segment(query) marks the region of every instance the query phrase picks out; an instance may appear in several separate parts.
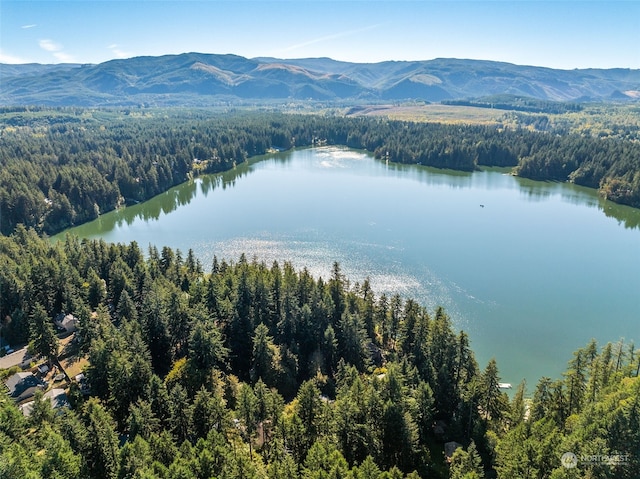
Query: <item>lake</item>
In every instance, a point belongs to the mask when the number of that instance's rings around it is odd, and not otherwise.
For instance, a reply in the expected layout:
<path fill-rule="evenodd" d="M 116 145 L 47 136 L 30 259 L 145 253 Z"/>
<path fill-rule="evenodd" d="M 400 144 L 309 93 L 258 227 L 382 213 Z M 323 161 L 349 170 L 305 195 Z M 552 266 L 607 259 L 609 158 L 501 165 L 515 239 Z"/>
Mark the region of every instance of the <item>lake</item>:
<path fill-rule="evenodd" d="M 80 237 L 127 243 L 135 240 L 144 250 L 150 244 L 181 249 L 184 255 L 191 247 L 208 271 L 214 256 L 237 261 L 241 253 L 267 262 L 288 260 L 299 268 L 306 266 L 314 275 L 328 278 L 334 260 L 353 283 L 369 276 L 375 291 L 413 297 L 432 310 L 444 305 L 456 328 L 468 331 L 481 368 L 495 356 L 503 381 L 515 384 L 526 378 L 530 394 L 540 376 L 559 378 L 573 352 L 595 337 L 599 344 L 640 338 L 640 211 L 603 200 L 592 190 L 568 184 L 530 181 L 507 174 L 502 168 L 465 173 L 377 161 L 369 153 L 335 147 L 292 150 L 259 158 L 228 172 L 197 178 L 141 204 L 105 214 L 94 221 L 67 231 Z"/>

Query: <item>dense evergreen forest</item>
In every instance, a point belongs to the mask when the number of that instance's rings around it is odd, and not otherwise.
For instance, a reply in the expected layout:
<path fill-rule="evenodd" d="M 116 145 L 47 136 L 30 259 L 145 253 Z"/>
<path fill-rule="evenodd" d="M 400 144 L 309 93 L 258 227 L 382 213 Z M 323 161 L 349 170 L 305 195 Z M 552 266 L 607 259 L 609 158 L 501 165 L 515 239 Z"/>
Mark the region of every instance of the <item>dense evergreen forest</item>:
<path fill-rule="evenodd" d="M 335 263 L 330 277 L 322 279 L 284 263 L 267 265 L 242 256 L 236 261 L 214 260 L 212 265 L 201 265 L 193 253 L 151 246 L 145 254 L 137 244 L 112 244 L 69 237 L 53 245 L 21 224 L 12 235 L 0 237 L 0 309 L 3 337 L 13 344 L 29 340 L 31 349 L 57 365 L 63 357 L 86 361 L 85 371 L 90 387 L 89 394 L 72 381 L 68 392 L 72 408 L 56 410 L 37 392 L 31 415 L 26 418 L 6 395 L 0 398 L 0 477 L 9 479 L 142 478 L 190 479 L 235 478 L 295 479 L 300 478 L 400 479 L 405 478 L 636 478 L 640 476 L 640 351 L 622 342 L 600 347 L 593 341 L 573 354 L 562 379 L 542 378 L 529 394 L 522 383 L 511 399 L 499 389 L 499 370 L 495 360 L 478 366 L 465 332 L 456 332 L 444 309 L 428 311 L 409 297 L 375 295 L 369 281 L 352 285 Z M 72 312 L 80 321 L 73 340 L 62 350 L 51 319 L 61 312 Z M 454 443 L 454 451 L 446 461 L 443 445 Z M 567 451 L 575 455 L 575 462 L 562 459 Z"/>
<path fill-rule="evenodd" d="M 0 111 L 0 324 L 2 343 L 25 344 L 50 365 L 82 364 L 89 388 L 65 377 L 71 408 L 54 409 L 40 391 L 27 418 L 7 395 L 0 396 L 0 478 L 176 479 L 245 478 L 283 479 L 552 478 L 640 478 L 640 352 L 624 341 L 599 347 L 594 340 L 571 355 L 563 378 L 541 378 L 536 385 L 521 384 L 510 397 L 501 390 L 498 363 L 477 364 L 467 334 L 457 331 L 443 308 L 429 311 L 409 297 L 377 295 L 369 281 L 352 284 L 335 263 L 329 278 L 317 278 L 284 262 L 267 265 L 252 258 L 219 259 L 203 266 L 193 254 L 157 245 L 143 252 L 137 244 L 110 244 L 73 238 L 53 244 L 42 236 L 91 219 L 122 204 L 145 200 L 197 174 L 227 170 L 252 156 L 298 146 L 337 144 L 372 151 L 379 159 L 466 170 L 485 165 L 512 166 L 520 176 L 585 184 L 620 202 L 640 206 L 640 145 L 631 141 L 474 125 L 449 125 L 323 115 L 293 115 L 268 112 L 237 112 L 10 108 Z M 78 318 L 78 331 L 65 338 L 57 336 L 53 318 L 68 312 Z M 18 367 L 0 372 L 4 380 L 17 371 Z"/>
<path fill-rule="evenodd" d="M 158 194 L 200 172 L 215 172 L 228 169 L 250 157 L 273 150 L 321 144 L 337 144 L 372 151 L 376 157 L 392 161 L 471 171 L 481 166 L 512 166 L 517 175 L 540 180 L 568 181 L 598 189 L 608 199 L 640 208 L 640 143 L 618 139 L 584 136 L 475 125 L 454 125 L 393 121 L 382 118 L 346 117 L 334 115 L 297 115 L 268 112 L 239 112 L 216 113 L 200 110 L 96 110 L 80 109 L 4 108 L 0 113 L 0 232 L 10 234 L 19 223 L 49 235 L 90 220 L 125 203 L 142 201 Z"/>
<path fill-rule="evenodd" d="M 583 107 L 580 103 L 575 103 L 544 100 L 528 97 L 504 94 L 478 98 L 471 100 L 444 100 L 440 103 L 447 105 L 470 106 L 483 108 L 500 109 L 511 111 L 518 111 L 538 113 L 553 113 L 557 114 L 582 111 Z"/>

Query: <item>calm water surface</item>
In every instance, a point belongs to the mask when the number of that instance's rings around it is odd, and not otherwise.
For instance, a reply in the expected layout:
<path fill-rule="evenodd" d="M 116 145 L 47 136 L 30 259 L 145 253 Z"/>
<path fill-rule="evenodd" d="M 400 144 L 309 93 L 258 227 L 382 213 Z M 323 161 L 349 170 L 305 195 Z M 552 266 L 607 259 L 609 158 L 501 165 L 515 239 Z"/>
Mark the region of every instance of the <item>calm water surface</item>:
<path fill-rule="evenodd" d="M 376 291 L 413 296 L 431 309 L 444 305 L 457 328 L 468 331 L 482 369 L 492 356 L 497 359 L 503 381 L 515 384 L 526 378 L 531 393 L 540 376 L 559 377 L 573 351 L 595 338 L 600 342 L 640 339 L 640 210 L 604 202 L 593 191 L 571 185 L 530 181 L 508 175 L 501 170 L 462 173 L 378 162 L 365 152 L 329 147 L 297 150 L 266 157 L 223 174 L 203 177 L 179 186 L 147 202 L 104 215 L 97 220 L 68 231 L 81 237 L 102 238 L 111 242 L 137 242 L 143 248 L 150 244 L 194 251 L 208 270 L 214 255 L 236 261 L 242 252 L 267 262 L 287 260 L 327 279 L 333 262 L 337 260 L 352 283 L 370 277 Z"/>

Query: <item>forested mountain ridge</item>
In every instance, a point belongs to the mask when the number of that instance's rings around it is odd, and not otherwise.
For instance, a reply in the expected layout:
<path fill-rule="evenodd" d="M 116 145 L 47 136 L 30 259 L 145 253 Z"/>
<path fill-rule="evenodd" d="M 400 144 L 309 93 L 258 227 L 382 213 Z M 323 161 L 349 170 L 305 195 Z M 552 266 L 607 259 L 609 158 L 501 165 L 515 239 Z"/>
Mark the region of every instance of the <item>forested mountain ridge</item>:
<path fill-rule="evenodd" d="M 640 353 L 633 345 L 621 342 L 600 347 L 593 341 L 573 354 L 562 379 L 541 378 L 530 397 L 521 383 L 511 400 L 499 389 L 499 370 L 495 360 L 479 368 L 465 332 L 457 332 L 442 307 L 430 312 L 409 297 L 375 295 L 369 281 L 351 285 L 336 263 L 329 278 L 317 278 L 286 263 L 269 265 L 241 256 L 237 262 L 216 259 L 206 268 L 189 252 L 151 246 L 145 257 L 137 244 L 111 244 L 68 237 L 54 245 L 20 225 L 11 236 L 0 236 L 0 311 L 3 337 L 15 344 L 29 339 L 33 352 L 56 363 L 59 353 L 52 318 L 60 312 L 71 312 L 80 320 L 75 339 L 63 352 L 66 360 L 83 361 L 90 391 L 82 391 L 74 380 L 69 385 L 70 410 L 55 410 L 39 393 L 27 418 L 5 394 L 0 397 L 0 478 L 111 479 L 242 479 L 391 479 L 554 478 L 632 479 L 639 477 Z M 561 459 L 566 452 L 576 456 L 575 468 L 568 468 Z M 444 458 L 445 442 L 456 449 L 448 461 Z"/>
<path fill-rule="evenodd" d="M 375 118 L 310 115 L 293 115 L 271 112 L 234 112 L 218 114 L 200 110 L 110 110 L 9 108 L 0 113 L 0 231 L 8 235 L 19 223 L 50 234 L 90 220 L 127 202 L 144 201 L 198 174 L 227 170 L 249 158 L 272 150 L 320 144 L 341 145 L 371 151 L 378 158 L 404 163 L 471 171 L 481 166 L 513 166 L 518 175 L 539 180 L 569 181 L 600 190 L 602 195 L 617 202 L 640 207 L 640 143 L 625 140 L 596 138 L 572 134 L 558 135 L 492 126 L 454 125 L 406 122 Z"/>
<path fill-rule="evenodd" d="M 100 64 L 22 65 L 0 64 L 0 79 L 2 83 L 0 105 L 31 104 L 57 106 L 120 106 L 145 104 L 158 106 L 215 104 L 222 101 L 307 99 L 337 101 L 364 101 L 414 99 L 432 101 L 464 99 L 507 94 L 557 101 L 594 100 L 635 100 L 640 94 L 640 70 L 610 69 L 563 70 L 478 60 L 438 59 L 426 61 L 391 61 L 369 64 L 340 62 L 325 58 L 292 60 L 268 58 L 249 59 L 234 55 L 185 53 L 178 55 L 111 60 Z"/>

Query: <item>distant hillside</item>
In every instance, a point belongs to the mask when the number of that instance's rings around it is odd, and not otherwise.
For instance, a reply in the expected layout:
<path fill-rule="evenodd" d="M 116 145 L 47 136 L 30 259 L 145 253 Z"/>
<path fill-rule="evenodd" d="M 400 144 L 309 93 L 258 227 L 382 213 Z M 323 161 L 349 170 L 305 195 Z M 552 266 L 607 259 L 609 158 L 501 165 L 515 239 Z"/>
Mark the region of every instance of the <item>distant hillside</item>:
<path fill-rule="evenodd" d="M 466 100 L 497 95 L 521 96 L 545 101 L 636 100 L 640 97 L 640 70 L 620 69 L 560 70 L 487 61 L 448 59 L 438 59 L 427 61 L 393 61 L 370 64 L 340 62 L 326 58 L 287 60 L 268 58 L 249 59 L 233 55 L 187 53 L 183 54 L 114 60 L 96 65 L 63 64 L 59 65 L 26 64 L 22 65 L 0 64 L 0 105 L 37 104 L 59 106 L 121 106 L 147 104 L 159 106 L 180 105 L 206 105 L 221 101 L 256 100 L 266 101 L 287 99 L 358 102 L 412 99 L 428 101 Z"/>

